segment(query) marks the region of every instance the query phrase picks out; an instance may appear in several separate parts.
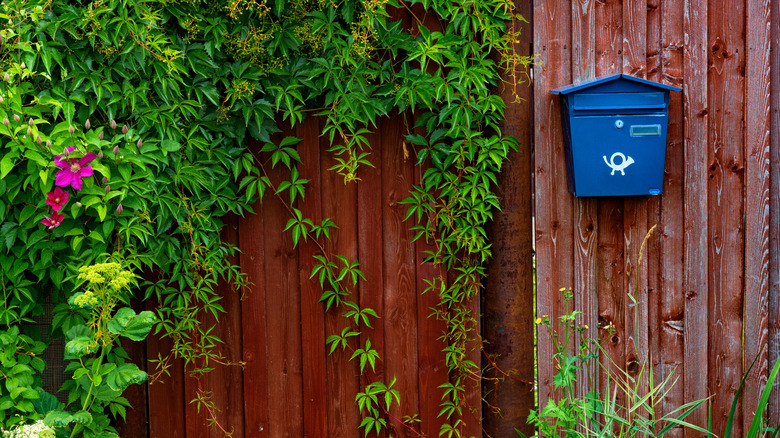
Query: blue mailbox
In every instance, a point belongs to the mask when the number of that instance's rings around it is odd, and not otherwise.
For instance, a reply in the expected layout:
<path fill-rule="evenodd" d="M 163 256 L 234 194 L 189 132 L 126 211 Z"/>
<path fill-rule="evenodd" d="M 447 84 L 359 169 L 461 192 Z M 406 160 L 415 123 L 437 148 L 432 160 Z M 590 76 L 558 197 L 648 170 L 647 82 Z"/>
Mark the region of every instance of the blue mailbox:
<path fill-rule="evenodd" d="M 608 196 L 651 195 L 661 194 L 665 159 L 668 119 L 669 91 L 680 91 L 680 88 L 650 81 L 623 74 L 614 74 L 551 90 L 551 94 L 560 94 L 561 102 L 569 191 L 577 197 Z"/>

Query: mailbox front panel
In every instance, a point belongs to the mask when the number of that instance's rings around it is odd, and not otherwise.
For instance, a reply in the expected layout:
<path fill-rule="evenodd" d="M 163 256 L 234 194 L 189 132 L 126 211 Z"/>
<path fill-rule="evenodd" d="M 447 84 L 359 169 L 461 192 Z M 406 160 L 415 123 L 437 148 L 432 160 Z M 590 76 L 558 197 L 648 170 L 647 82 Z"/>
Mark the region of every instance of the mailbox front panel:
<path fill-rule="evenodd" d="M 656 195 L 661 193 L 662 187 L 666 145 L 668 116 L 661 114 L 598 116 L 571 116 L 571 143 L 572 171 L 574 194 L 581 197 L 594 196 Z"/>

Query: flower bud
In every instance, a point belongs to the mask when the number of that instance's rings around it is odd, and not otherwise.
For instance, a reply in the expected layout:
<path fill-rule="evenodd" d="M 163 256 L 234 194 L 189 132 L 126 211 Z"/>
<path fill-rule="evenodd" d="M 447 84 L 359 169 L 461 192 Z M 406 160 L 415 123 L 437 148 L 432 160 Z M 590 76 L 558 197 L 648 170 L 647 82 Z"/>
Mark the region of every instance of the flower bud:
<path fill-rule="evenodd" d="M 89 119 L 87 119 L 85 123 L 85 129 L 89 130 L 91 128 L 91 124 Z"/>
<path fill-rule="evenodd" d="M 128 128 L 126 124 L 124 126 L 123 124 L 122 132 L 123 134 L 127 134 L 128 132 Z"/>
<path fill-rule="evenodd" d="M 34 126 L 34 121 L 31 117 L 28 121 L 28 125 L 30 126 Z"/>
<path fill-rule="evenodd" d="M 106 184 L 108 180 L 107 176 L 104 176 L 102 179 L 102 184 Z"/>
<path fill-rule="evenodd" d="M 77 207 L 82 207 L 82 203 L 81 203 L 77 201 L 76 204 Z"/>
<path fill-rule="evenodd" d="M 120 203 L 117 208 L 116 211 L 119 215 L 120 214 L 123 212 L 123 207 L 121 203 Z"/>
<path fill-rule="evenodd" d="M 26 67 L 26 65 L 23 61 L 20 65 L 21 70 L 22 69 L 25 69 Z"/>
<path fill-rule="evenodd" d="M 42 139 L 39 135 L 36 140 L 36 141 L 38 144 L 39 145 L 43 144 L 42 143 Z"/>
<path fill-rule="evenodd" d="M 68 130 L 69 134 L 73 135 L 75 131 L 75 130 L 72 125 L 70 126 L 69 126 Z"/>
<path fill-rule="evenodd" d="M 103 140 L 104 136 L 104 132 L 102 131 L 101 131 L 98 136 L 99 141 L 100 140 Z"/>
<path fill-rule="evenodd" d="M 28 127 L 27 131 L 27 135 L 30 136 L 32 136 L 33 133 L 30 127 Z"/>
<path fill-rule="evenodd" d="M 113 149 L 113 151 L 112 151 L 115 156 L 118 155 L 119 150 L 119 146 L 117 144 Z"/>
<path fill-rule="evenodd" d="M 47 148 L 51 148 L 52 146 L 52 144 L 50 140 L 47 140 L 46 142 L 46 146 Z"/>
<path fill-rule="evenodd" d="M 10 75 L 9 77 L 8 73 L 4 73 L 3 78 L 3 79 L 5 82 L 9 82 L 10 80 Z"/>
<path fill-rule="evenodd" d="M 14 117 L 15 122 L 19 122 L 20 120 L 20 118 L 18 114 L 15 114 Z"/>
<path fill-rule="evenodd" d="M 0 95 L 0 104 L 4 103 L 4 99 L 3 96 Z"/>
<path fill-rule="evenodd" d="M 10 123 L 7 117 L 4 117 L 2 122 L 5 127 L 9 126 L 9 122 Z"/>
<path fill-rule="evenodd" d="M 116 129 L 117 125 L 116 121 L 113 118 L 110 123 L 111 130 Z"/>
<path fill-rule="evenodd" d="M 110 190 L 110 186 L 108 185 L 106 185 L 105 188 L 105 193 L 108 194 Z"/>
<path fill-rule="evenodd" d="M 139 149 L 141 148 L 143 143 L 142 141 L 143 140 L 139 138 L 139 139 L 136 144 Z"/>
<path fill-rule="evenodd" d="M 97 156 L 98 159 L 102 159 L 104 156 L 103 152 L 101 151 L 103 150 L 100 150 Z"/>

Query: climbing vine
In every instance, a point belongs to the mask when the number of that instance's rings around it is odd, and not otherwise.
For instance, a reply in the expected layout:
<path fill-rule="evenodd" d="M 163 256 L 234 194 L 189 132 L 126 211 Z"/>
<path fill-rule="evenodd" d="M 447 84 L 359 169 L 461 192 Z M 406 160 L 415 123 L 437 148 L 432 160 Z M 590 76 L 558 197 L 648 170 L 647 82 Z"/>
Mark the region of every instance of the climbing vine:
<path fill-rule="evenodd" d="M 215 285 L 226 280 L 241 294 L 251 285 L 231 259 L 237 249 L 219 239 L 226 214 L 252 215 L 252 204 L 266 196 L 278 196 L 290 215 L 285 228 L 295 244 L 311 239 L 321 248 L 311 275 L 320 283 L 325 311 L 343 314 L 350 326 L 327 337 L 328 350 L 348 349 L 364 375 L 381 359 L 368 337 L 356 348 L 352 343 L 379 315 L 350 299 L 362 274 L 359 261 L 329 251 L 326 243 L 337 224 L 327 218 L 315 222 L 298 208 L 309 183 L 299 172 L 298 138 L 275 136 L 281 123 L 292 127 L 315 115 L 323 119 L 323 132 L 345 184 L 356 184 L 359 167 L 369 165 L 372 146 L 368 139 L 378 120 L 394 111 L 406 115 L 405 145 L 423 170 L 420 182 L 403 202 L 416 239 L 432 244 L 425 261 L 443 266 L 450 275 L 425 280 L 440 301 L 433 315 L 446 323 L 444 356 L 451 375 L 440 412 L 447 418 L 440 436 L 462 437 L 467 381 L 480 377 L 480 366 L 468 359 L 469 343 L 480 343 L 471 302 L 478 295 L 491 249 L 484 229 L 500 203 L 494 191 L 499 171 L 518 141 L 500 133 L 505 104 L 492 90 L 504 79 L 517 88 L 532 58 L 513 53 L 521 18 L 510 1 L 403 0 L 173 0 L 151 1 L 119 0 L 7 0 L 0 7 L 0 99 L 0 266 L 4 305 L 0 312 L 4 345 L 14 345 L 11 356 L 25 367 L 2 363 L 6 385 L 0 385 L 0 420 L 8 427 L 46 418 L 46 426 L 86 436 L 115 436 L 105 411 L 115 418 L 124 416 L 126 404 L 119 390 L 147 378 L 127 366 L 118 331 L 112 331 L 110 346 L 69 352 L 84 367 L 82 391 L 61 407 L 41 388 L 42 362 L 24 359 L 39 354 L 44 346 L 28 326 L 50 302 L 54 309 L 52 336 L 74 340 L 83 326 L 100 328 L 132 310 L 103 314 L 100 324 L 93 324 L 83 297 L 77 303 L 68 297 L 93 294 L 78 277 L 85 267 L 111 261 L 141 276 L 134 297 L 155 302 L 157 315 L 144 314 L 144 324 L 154 324 L 153 335 L 171 338 L 171 355 L 156 358 L 158 368 L 150 379 L 163 377 L 173 358 L 183 358 L 188 372 L 196 379 L 217 364 L 241 366 L 237 358 L 223 358 L 213 346 L 219 342 L 202 316 L 224 313 Z M 416 433 L 414 426 L 390 415 L 390 406 L 403 403 L 391 377 L 368 383 L 356 397 L 365 432 L 403 427 Z M 113 367 L 134 372 L 99 399 L 95 392 Z M 272 184 L 268 167 L 283 167 L 287 172 L 283 182 Z M 215 410 L 206 391 L 198 391 L 196 400 L 208 413 Z M 411 17 L 410 24 L 394 19 L 397 10 Z M 247 148 L 250 137 L 263 145 L 258 152 Z"/>

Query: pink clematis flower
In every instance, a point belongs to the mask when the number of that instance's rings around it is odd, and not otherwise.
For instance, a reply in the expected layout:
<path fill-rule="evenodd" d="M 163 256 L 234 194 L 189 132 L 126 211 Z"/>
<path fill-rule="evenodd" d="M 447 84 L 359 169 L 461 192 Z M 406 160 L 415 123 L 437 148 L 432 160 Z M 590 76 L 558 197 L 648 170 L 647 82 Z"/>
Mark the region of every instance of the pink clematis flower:
<path fill-rule="evenodd" d="M 51 206 L 54 211 L 57 212 L 67 203 L 69 192 L 63 190 L 59 187 L 55 187 L 54 192 L 47 192 L 47 199 L 45 202 L 46 204 Z"/>
<path fill-rule="evenodd" d="M 71 159 L 65 158 L 65 155 L 59 155 L 54 158 L 55 165 L 61 169 L 55 176 L 55 185 L 61 187 L 71 186 L 76 190 L 81 190 L 83 186 L 82 183 L 82 178 L 94 175 L 93 174 L 92 166 L 87 165 L 97 156 L 91 152 L 78 159 L 74 158 Z M 77 149 L 73 147 L 68 147 L 66 150 L 67 154 Z"/>
<path fill-rule="evenodd" d="M 51 229 L 59 226 L 65 217 L 64 215 L 59 213 L 53 212 L 51 216 L 45 218 L 40 222 L 44 225 L 48 226 L 49 229 Z"/>

